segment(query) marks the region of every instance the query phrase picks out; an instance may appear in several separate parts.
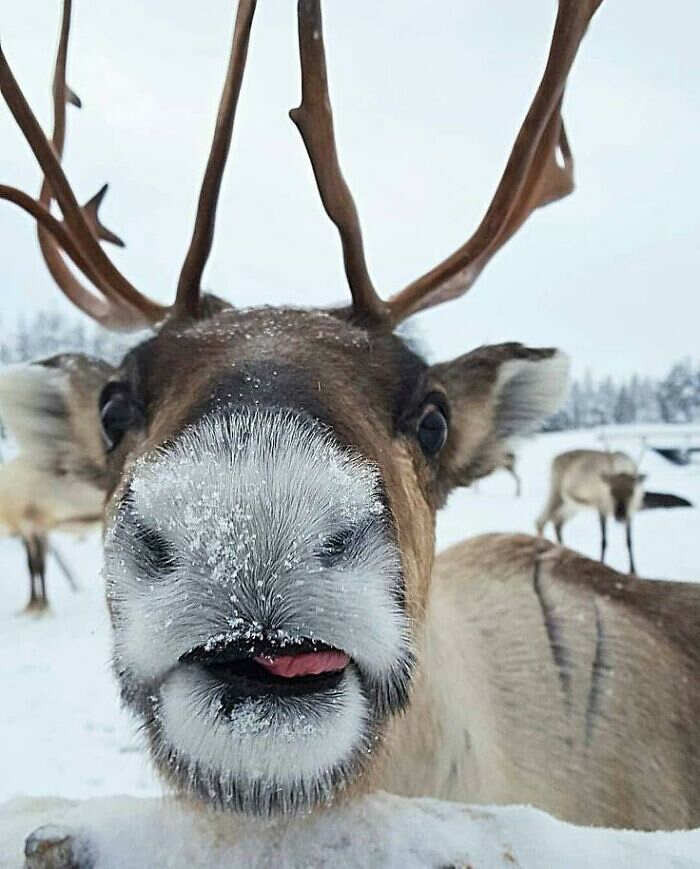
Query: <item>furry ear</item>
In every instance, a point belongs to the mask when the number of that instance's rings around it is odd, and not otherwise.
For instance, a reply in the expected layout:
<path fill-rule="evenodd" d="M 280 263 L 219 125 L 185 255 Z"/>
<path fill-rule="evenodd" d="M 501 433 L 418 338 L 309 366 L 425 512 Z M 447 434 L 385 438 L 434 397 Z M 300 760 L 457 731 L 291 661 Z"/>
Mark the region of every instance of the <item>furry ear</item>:
<path fill-rule="evenodd" d="M 538 430 L 545 419 L 556 411 L 564 399 L 567 391 L 569 363 L 565 355 L 552 348 L 528 348 L 516 342 L 481 347 L 453 361 L 432 366 L 428 374 L 430 381 L 445 392 L 450 408 L 450 428 L 446 445 L 440 457 L 439 480 L 443 498 L 452 487 L 467 485 L 475 479 L 490 473 L 506 461 L 515 440 Z"/>
<path fill-rule="evenodd" d="M 105 362 L 82 354 L 62 354 L 38 362 L 13 365 L 0 371 L 0 418 L 16 441 L 20 455 L 38 469 L 54 474 L 82 480 L 102 489 L 106 487 L 105 451 L 102 442 L 98 406 L 98 398 L 103 385 L 116 370 Z"/>

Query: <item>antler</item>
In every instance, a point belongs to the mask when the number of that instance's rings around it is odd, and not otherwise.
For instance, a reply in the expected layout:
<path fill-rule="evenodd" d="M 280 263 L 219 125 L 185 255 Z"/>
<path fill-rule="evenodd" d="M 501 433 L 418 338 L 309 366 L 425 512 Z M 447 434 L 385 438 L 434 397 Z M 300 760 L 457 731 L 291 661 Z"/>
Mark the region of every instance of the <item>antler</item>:
<path fill-rule="evenodd" d="M 54 76 L 54 132 L 51 144 L 46 138 L 22 93 L 0 47 L 0 90 L 45 174 L 39 199 L 35 201 L 18 190 L 5 186 L 0 187 L 0 197 L 14 202 L 34 216 L 38 223 L 40 245 L 49 270 L 61 289 L 81 310 L 108 327 L 128 329 L 140 328 L 163 317 L 167 310 L 140 293 L 117 269 L 101 248 L 99 238 L 119 243 L 119 239 L 101 225 L 96 212 L 106 188 L 81 208 L 63 171 L 60 162 L 65 136 L 65 105 L 67 100 L 79 106 L 79 100 L 65 84 L 65 72 L 71 8 L 71 0 L 64 0 L 62 24 Z M 100 292 L 100 297 L 84 286 L 72 273 L 63 259 L 61 251 L 65 252 L 77 267 Z M 64 221 L 58 221 L 50 214 L 50 203 L 55 196 L 64 217 Z"/>
<path fill-rule="evenodd" d="M 514 144 L 507 164 L 491 203 L 480 225 L 468 241 L 444 261 L 396 294 L 389 302 L 393 322 L 399 322 L 416 312 L 462 295 L 471 287 L 490 258 L 517 230 L 535 209 L 566 196 L 574 189 L 573 174 L 573 161 L 561 117 L 561 107 L 566 80 L 580 43 L 591 19 L 602 0 L 559 0 L 558 11 L 547 64 L 541 81 Z M 561 152 L 563 167 L 557 163 L 557 148 Z"/>
<path fill-rule="evenodd" d="M 343 242 L 348 280 L 351 287 L 354 311 L 359 314 L 386 317 L 392 326 L 419 311 L 462 295 L 470 288 L 494 253 L 513 235 L 535 209 L 565 196 L 573 190 L 573 161 L 561 117 L 561 106 L 567 77 L 582 38 L 592 17 L 603 0 L 558 0 L 558 12 L 545 72 L 516 139 L 507 164 L 491 203 L 477 230 L 466 243 L 440 264 L 395 295 L 386 304 L 379 299 L 366 272 L 359 223 L 351 196 L 344 183 L 337 160 L 327 87 L 319 0 L 299 0 L 298 7 L 303 94 L 313 94 L 315 98 L 304 117 L 307 129 L 292 115 L 302 133 L 326 210 L 338 227 Z M 361 264 L 359 269 L 349 266 L 349 261 Z M 557 162 L 557 150 L 561 155 L 562 165 Z"/>
<path fill-rule="evenodd" d="M 256 6 L 256 0 L 240 0 L 238 7 L 228 68 L 217 116 L 214 136 L 200 192 L 194 229 L 189 248 L 182 267 L 178 283 L 175 308 L 178 313 L 196 317 L 201 293 L 201 277 L 212 246 L 217 204 L 222 177 L 230 147 L 235 116 L 246 60 L 252 21 Z"/>
<path fill-rule="evenodd" d="M 332 113 L 328 89 L 320 0 L 299 0 L 298 7 L 299 46 L 302 77 L 302 100 L 299 107 L 290 111 L 290 117 L 299 130 L 308 153 L 324 208 L 338 230 L 341 240 L 346 275 L 351 292 L 355 312 L 373 319 L 386 319 L 388 313 L 385 305 L 375 290 L 366 266 L 360 223 L 354 201 L 340 168 L 335 141 Z"/>
<path fill-rule="evenodd" d="M 192 241 L 180 278 L 175 304 L 170 307 L 159 305 L 137 290 L 112 263 L 100 246 L 100 239 L 121 245 L 121 239 L 101 224 L 97 211 L 107 189 L 106 185 L 81 208 L 60 164 L 65 138 L 66 102 L 80 106 L 80 101 L 66 85 L 66 59 L 70 26 L 71 0 L 65 0 L 53 85 L 54 125 L 52 140 L 48 141 L 25 99 L 0 46 L 0 91 L 42 168 L 44 177 L 38 201 L 12 186 L 0 185 L 0 198 L 14 202 L 37 220 L 40 246 L 49 270 L 62 291 L 76 306 L 103 325 L 115 329 L 137 329 L 160 321 L 168 314 L 196 316 L 199 307 L 200 289 L 199 282 L 211 245 L 217 196 L 230 143 L 237 99 L 241 83 L 255 0 L 240 0 L 230 60 L 209 161 L 202 188 Z M 100 292 L 99 296 L 80 282 L 64 261 L 63 253 Z M 65 219 L 57 220 L 50 212 L 51 201 L 55 198 Z"/>
<path fill-rule="evenodd" d="M 105 325 L 110 325 L 116 316 L 120 323 L 124 315 L 117 300 L 114 305 L 119 308 L 119 315 L 115 314 L 102 298 L 97 297 L 79 281 L 65 263 L 55 236 L 38 222 L 37 231 L 40 249 L 49 271 L 57 284 L 74 304 L 94 317 Z M 66 104 L 70 103 L 78 108 L 83 107 L 80 98 L 66 85 L 66 66 L 72 1 L 65 0 L 63 10 L 59 41 L 55 65 L 52 91 L 54 114 L 54 126 L 51 143 L 58 160 L 62 159 L 65 140 L 66 122 Z M 108 188 L 105 184 L 94 198 L 83 206 L 82 211 L 94 236 L 113 243 L 124 247 L 123 241 L 104 227 L 99 221 L 98 208 Z M 49 211 L 53 197 L 49 180 L 44 177 L 38 201 Z M 92 279 L 96 286 L 100 286 L 100 277 L 94 273 Z M 86 274 L 90 274 L 90 263 L 84 262 L 87 269 Z"/>

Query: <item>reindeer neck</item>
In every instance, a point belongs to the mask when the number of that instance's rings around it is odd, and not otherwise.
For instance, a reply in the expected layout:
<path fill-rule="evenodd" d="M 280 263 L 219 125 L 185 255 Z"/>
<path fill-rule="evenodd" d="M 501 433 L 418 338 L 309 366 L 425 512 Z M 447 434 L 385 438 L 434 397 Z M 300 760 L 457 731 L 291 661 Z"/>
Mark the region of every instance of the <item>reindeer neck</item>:
<path fill-rule="evenodd" d="M 483 672 L 476 633 L 464 618 L 465 608 L 458 603 L 459 583 L 452 583 L 439 573 L 434 578 L 422 632 L 417 641 L 418 666 L 409 709 L 393 722 L 387 743 L 388 749 L 378 786 L 389 791 L 412 796 L 429 794 L 445 799 L 476 800 L 480 790 L 480 766 L 490 758 L 492 737 L 489 721 L 487 690 L 479 673 Z"/>

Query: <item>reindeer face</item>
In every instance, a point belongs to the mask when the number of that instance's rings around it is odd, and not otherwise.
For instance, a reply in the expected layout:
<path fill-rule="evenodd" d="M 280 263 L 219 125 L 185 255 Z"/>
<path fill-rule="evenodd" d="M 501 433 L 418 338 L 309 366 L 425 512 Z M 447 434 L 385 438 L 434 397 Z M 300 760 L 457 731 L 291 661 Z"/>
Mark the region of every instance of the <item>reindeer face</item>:
<path fill-rule="evenodd" d="M 64 357 L 16 371 L 10 392 L 23 400 L 23 417 L 48 415 L 56 429 L 51 439 L 74 474 L 88 471 L 82 455 L 102 456 L 100 473 L 88 472 L 109 491 L 106 515 L 104 573 L 114 632 L 114 663 L 124 701 L 145 725 L 156 765 L 178 789 L 225 807 L 263 814 L 303 810 L 350 786 L 366 783 L 388 719 L 409 702 L 414 657 L 420 656 L 422 615 L 429 603 L 435 512 L 449 490 L 495 468 L 510 438 L 531 428 L 559 404 L 566 366 L 556 353 L 509 344 L 481 348 L 454 361 L 429 367 L 394 334 L 354 326 L 340 314 L 259 309 L 245 312 L 226 310 L 189 325 L 170 325 L 128 354 L 119 370 L 97 368 L 102 387 L 98 398 L 94 380 L 76 377 L 77 360 Z M 45 419 L 30 426 L 45 437 Z"/>
<path fill-rule="evenodd" d="M 613 512 L 617 521 L 623 522 L 630 518 L 640 507 L 643 497 L 643 483 L 645 475 L 636 474 L 626 472 L 608 473 L 603 476 L 608 485 L 613 505 Z"/>
<path fill-rule="evenodd" d="M 156 758 L 178 782 L 225 805 L 256 811 L 299 808 L 329 796 L 334 786 L 361 771 L 387 715 L 405 705 L 412 662 L 412 650 L 400 554 L 380 471 L 370 460 L 336 440 L 331 430 L 301 411 L 287 409 L 259 409 L 245 405 L 227 415 L 205 416 L 166 447 L 136 461 L 106 539 L 105 570 L 115 629 L 115 662 L 125 699 L 147 722 Z"/>
<path fill-rule="evenodd" d="M 113 450 L 113 463 L 122 464 L 105 537 L 105 575 L 115 634 L 115 665 L 125 701 L 146 723 L 156 763 L 178 786 L 225 806 L 262 813 L 308 807 L 363 773 L 388 716 L 406 705 L 413 659 L 412 612 L 420 603 L 413 590 L 427 586 L 426 576 L 416 576 L 417 552 L 408 547 L 403 563 L 395 503 L 410 486 L 412 504 L 432 527 L 430 492 L 419 484 L 415 469 L 397 487 L 392 455 L 418 458 L 420 449 L 397 431 L 400 395 L 412 392 L 425 365 L 395 338 L 379 339 L 372 353 L 368 334 L 327 314 L 265 311 L 219 315 L 215 329 L 227 335 L 216 348 L 211 325 L 201 337 L 198 326 L 136 351 L 104 390 L 108 402 L 127 393 L 140 413 L 106 414 L 109 442 L 113 444 L 115 419 L 136 421 Z M 179 359 L 207 358 L 207 370 L 164 361 L 175 345 Z M 416 540 L 427 564 L 432 556 L 432 535 Z"/>

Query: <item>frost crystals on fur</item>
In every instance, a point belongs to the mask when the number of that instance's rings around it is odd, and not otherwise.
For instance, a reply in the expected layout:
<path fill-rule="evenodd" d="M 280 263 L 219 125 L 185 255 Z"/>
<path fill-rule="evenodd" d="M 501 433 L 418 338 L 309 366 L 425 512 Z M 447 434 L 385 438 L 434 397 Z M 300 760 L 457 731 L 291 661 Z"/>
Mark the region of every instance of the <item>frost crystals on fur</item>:
<path fill-rule="evenodd" d="M 173 444 L 138 461 L 106 544 L 105 572 L 115 616 L 115 664 L 126 701 L 144 717 L 162 767 L 177 784 L 228 805 L 266 812 L 274 808 L 300 808 L 324 798 L 360 769 L 387 715 L 405 704 L 412 662 L 399 555 L 377 468 L 339 445 L 322 425 L 296 412 L 243 409 L 232 415 L 206 418 L 184 432 Z M 303 697 L 265 696 L 227 704 L 225 686 L 186 654 L 193 649 L 215 650 L 230 647 L 250 656 L 261 643 L 281 649 L 298 642 L 323 644 L 345 652 L 352 658 L 337 686 Z"/>

